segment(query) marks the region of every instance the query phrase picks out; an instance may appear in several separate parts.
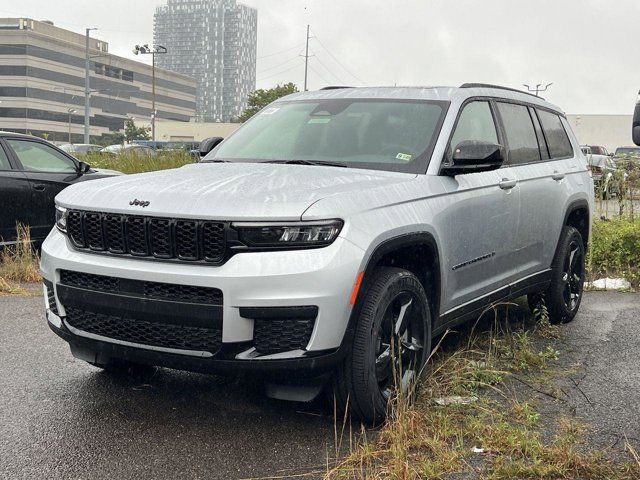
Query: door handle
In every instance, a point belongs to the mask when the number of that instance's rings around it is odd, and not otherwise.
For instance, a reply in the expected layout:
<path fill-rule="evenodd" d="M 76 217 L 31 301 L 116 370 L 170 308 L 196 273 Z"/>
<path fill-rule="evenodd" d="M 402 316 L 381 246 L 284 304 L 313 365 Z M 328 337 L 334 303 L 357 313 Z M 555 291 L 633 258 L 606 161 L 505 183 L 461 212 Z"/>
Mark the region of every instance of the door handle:
<path fill-rule="evenodd" d="M 506 178 L 501 180 L 498 185 L 501 189 L 506 190 L 510 190 L 516 186 L 517 182 L 517 180 L 513 180 L 507 179 Z"/>
<path fill-rule="evenodd" d="M 47 187 L 43 184 L 35 184 L 37 185 L 33 185 L 33 189 L 39 192 L 44 192 L 46 188 Z"/>
<path fill-rule="evenodd" d="M 557 181 L 558 182 L 564 179 L 565 178 L 565 174 L 557 171 L 554 171 L 552 176 L 553 180 Z"/>

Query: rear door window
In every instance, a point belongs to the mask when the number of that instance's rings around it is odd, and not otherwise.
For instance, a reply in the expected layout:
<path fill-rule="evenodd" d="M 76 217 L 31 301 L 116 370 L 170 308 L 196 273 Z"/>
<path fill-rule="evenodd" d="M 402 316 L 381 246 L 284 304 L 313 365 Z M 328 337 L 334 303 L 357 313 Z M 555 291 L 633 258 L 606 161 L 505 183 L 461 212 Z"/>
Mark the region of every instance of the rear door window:
<path fill-rule="evenodd" d="M 530 163 L 540 161 L 540 152 L 534 126 L 527 107 L 522 105 L 498 102 L 497 104 L 499 113 L 502 120 L 508 146 L 508 163 L 513 165 Z"/>
<path fill-rule="evenodd" d="M 543 110 L 538 110 L 538 116 L 542 125 L 549 150 L 550 155 L 552 159 L 572 157 L 574 154 L 572 146 L 559 115 Z"/>

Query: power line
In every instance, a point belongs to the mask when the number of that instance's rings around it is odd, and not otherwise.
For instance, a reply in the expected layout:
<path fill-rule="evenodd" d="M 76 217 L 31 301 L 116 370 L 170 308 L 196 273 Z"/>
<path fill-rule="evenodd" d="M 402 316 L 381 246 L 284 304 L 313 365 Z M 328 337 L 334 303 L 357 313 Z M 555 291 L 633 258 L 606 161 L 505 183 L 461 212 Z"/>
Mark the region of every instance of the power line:
<path fill-rule="evenodd" d="M 330 82 L 318 71 L 311 65 L 309 65 L 309 68 L 318 76 L 324 81 L 327 86 L 330 85 L 331 85 L 332 82 Z"/>
<path fill-rule="evenodd" d="M 336 79 L 338 84 L 344 84 L 343 80 L 334 73 L 333 74 L 333 70 L 329 69 L 322 61 L 319 56 L 315 55 L 319 63 L 332 77 Z"/>
<path fill-rule="evenodd" d="M 264 69 L 257 73 L 260 75 L 268 71 L 276 69 L 285 65 L 293 60 L 297 60 L 300 58 L 298 56 L 290 58 L 284 62 Z"/>
<path fill-rule="evenodd" d="M 323 49 L 329 54 L 334 61 L 344 69 L 344 71 L 354 78 L 360 82 L 365 85 L 367 85 L 367 82 L 363 81 L 363 80 L 353 73 L 341 62 L 336 57 L 322 42 L 318 37 L 316 33 L 314 31 L 314 37 L 318 42 Z"/>
<path fill-rule="evenodd" d="M 284 50 L 265 55 L 256 58 L 259 60 L 270 57 L 282 54 L 282 53 L 286 53 L 293 50 L 298 49 L 303 46 L 304 46 L 304 42 L 293 47 L 288 48 Z"/>
<path fill-rule="evenodd" d="M 260 81 L 266 80 L 268 79 L 288 72 L 299 67 L 298 65 L 295 65 L 287 69 L 273 74 L 266 77 L 263 77 L 256 80 Z"/>

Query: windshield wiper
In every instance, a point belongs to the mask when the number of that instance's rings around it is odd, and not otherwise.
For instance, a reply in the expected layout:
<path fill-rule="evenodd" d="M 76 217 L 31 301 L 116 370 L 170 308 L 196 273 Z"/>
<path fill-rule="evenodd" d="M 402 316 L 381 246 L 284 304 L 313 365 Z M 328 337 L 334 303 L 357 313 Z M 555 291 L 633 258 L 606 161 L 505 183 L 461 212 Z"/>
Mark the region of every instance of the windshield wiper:
<path fill-rule="evenodd" d="M 262 162 L 262 163 L 285 164 L 309 165 L 316 166 L 324 166 L 341 167 L 345 168 L 349 166 L 347 164 L 336 162 L 322 161 L 300 160 L 294 159 L 292 160 L 273 160 Z"/>
<path fill-rule="evenodd" d="M 198 163 L 229 163 L 229 161 L 225 160 L 216 159 L 212 159 L 210 160 L 202 160 Z"/>

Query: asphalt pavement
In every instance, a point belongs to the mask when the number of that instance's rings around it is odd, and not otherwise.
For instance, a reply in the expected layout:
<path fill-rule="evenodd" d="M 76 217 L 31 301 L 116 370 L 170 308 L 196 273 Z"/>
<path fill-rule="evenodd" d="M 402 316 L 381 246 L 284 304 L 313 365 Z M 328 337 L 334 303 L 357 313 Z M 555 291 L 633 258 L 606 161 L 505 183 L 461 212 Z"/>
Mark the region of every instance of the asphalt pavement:
<path fill-rule="evenodd" d="M 296 474 L 322 469 L 335 450 L 333 419 L 318 404 L 304 405 L 270 400 L 263 396 L 259 388 L 247 382 L 161 369 L 139 377 L 119 377 L 110 375 L 72 358 L 65 343 L 48 330 L 44 317 L 41 297 L 0 297 L 0 479 L 123 479 L 146 478 L 230 479 L 275 477 L 286 478 Z M 635 294 L 587 293 L 577 321 L 567 326 L 563 346 L 565 362 L 580 365 L 578 372 L 563 380 L 576 414 L 593 425 L 594 441 L 607 445 L 621 442 L 625 435 L 634 443 L 640 435 L 640 370 L 640 296 Z"/>

